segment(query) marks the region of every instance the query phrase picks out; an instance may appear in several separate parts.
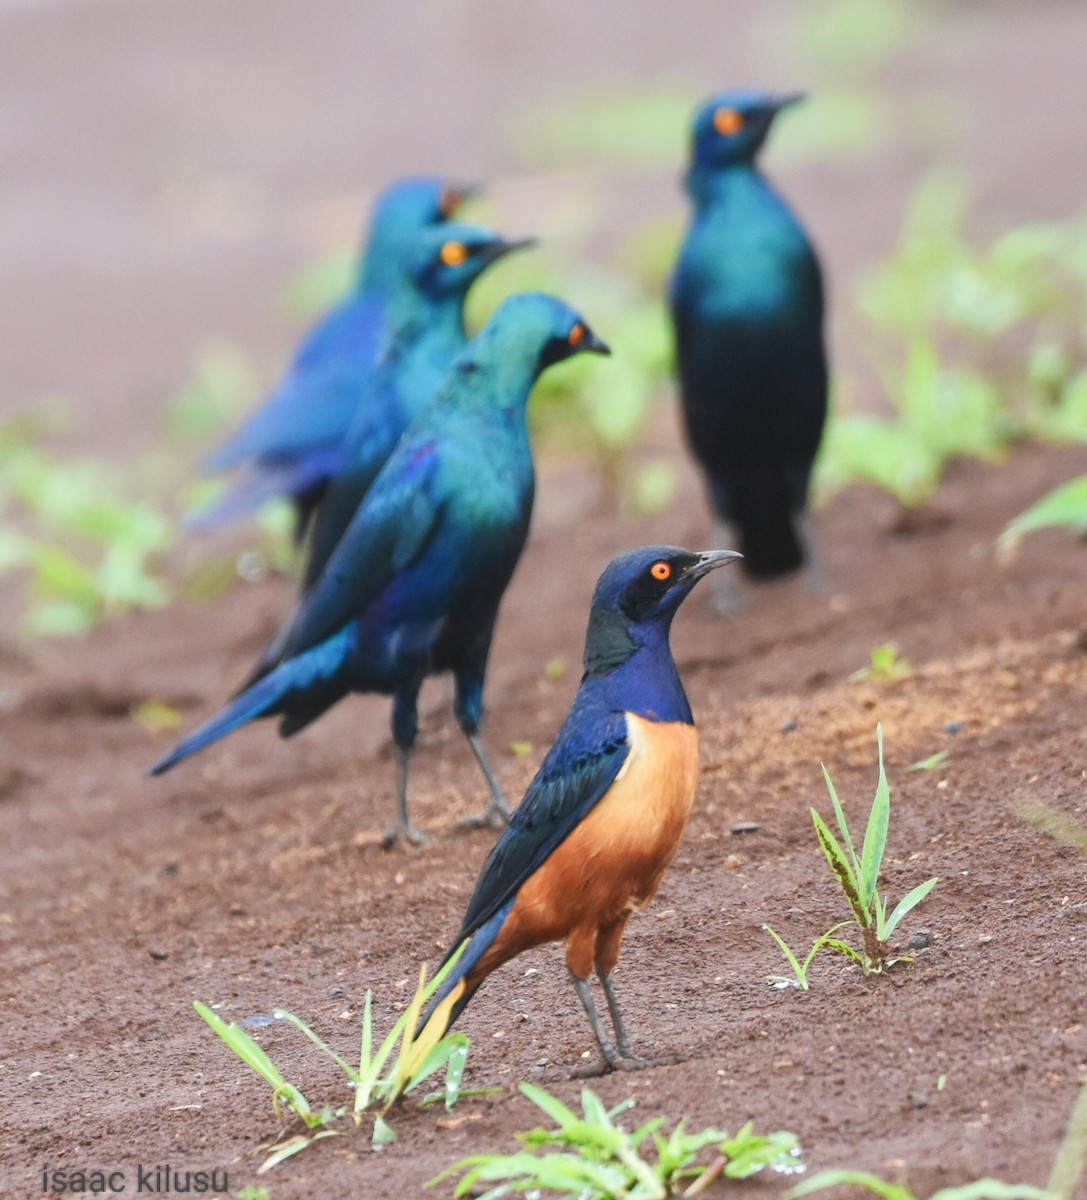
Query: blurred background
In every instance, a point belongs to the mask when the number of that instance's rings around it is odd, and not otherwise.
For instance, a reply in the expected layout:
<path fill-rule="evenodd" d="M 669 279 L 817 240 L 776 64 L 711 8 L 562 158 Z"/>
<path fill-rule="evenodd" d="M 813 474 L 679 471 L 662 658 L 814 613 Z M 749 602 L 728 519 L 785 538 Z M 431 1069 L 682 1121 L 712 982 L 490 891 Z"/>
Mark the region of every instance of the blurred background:
<path fill-rule="evenodd" d="M 442 0 L 395 3 L 285 0 L 0 0 L 0 308 L 4 369 L 0 382 L 0 569 L 10 580 L 0 614 L 31 634 L 77 632 L 110 612 L 165 603 L 180 574 L 193 594 L 223 587 L 236 559 L 209 572 L 203 550 L 179 549 L 178 516 L 208 492 L 191 486 L 195 463 L 273 384 L 305 328 L 345 287 L 372 196 L 403 173 L 434 172 L 488 185 L 470 216 L 544 239 L 541 251 L 503 262 L 472 295 L 475 322 L 510 288 L 541 285 L 562 292 L 619 351 L 611 371 L 554 373 L 534 412 L 544 459 L 577 457 L 599 471 L 607 497 L 625 514 L 666 508 L 689 477 L 671 408 L 670 341 L 660 296 L 687 208 L 680 188 L 690 111 L 708 92 L 735 85 L 809 90 L 811 101 L 779 121 L 761 162 L 811 231 L 829 279 L 836 412 L 820 476 L 824 492 L 865 477 L 911 506 L 930 498 L 944 462 L 958 454 L 998 455 L 1020 438 L 1087 439 L 1087 377 L 1084 373 L 1087 142 L 1082 135 L 1087 8 L 1073 0 L 878 0 L 687 0 L 679 6 L 636 0 Z M 255 552 L 274 567 L 287 552 L 274 515 Z M 848 417 L 879 413 L 880 426 Z"/>

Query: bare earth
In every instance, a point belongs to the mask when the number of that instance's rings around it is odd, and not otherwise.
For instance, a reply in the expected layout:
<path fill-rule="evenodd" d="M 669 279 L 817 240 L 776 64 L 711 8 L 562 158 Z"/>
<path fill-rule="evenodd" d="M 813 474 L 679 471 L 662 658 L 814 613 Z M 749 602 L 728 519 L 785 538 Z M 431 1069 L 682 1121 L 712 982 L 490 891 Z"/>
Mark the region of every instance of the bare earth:
<path fill-rule="evenodd" d="M 1087 565 L 1082 544 L 1041 534 L 1004 562 L 993 543 L 1007 521 L 1054 483 L 1087 469 L 1087 449 L 1028 449 L 1001 465 L 957 465 L 930 511 L 903 530 L 891 501 L 860 488 L 835 498 L 817 518 L 830 587 L 814 596 L 799 582 L 764 590 L 743 614 L 725 623 L 698 592 L 678 617 L 673 643 L 702 734 L 703 778 L 687 837 L 652 909 L 630 923 L 617 981 L 634 1042 L 654 1066 L 594 1083 L 605 1100 L 701 1125 L 796 1131 L 811 1167 L 852 1166 L 908 1179 L 919 1194 L 986 1174 L 1043 1185 L 1087 1064 L 1082 997 L 1087 915 L 1084 857 L 1023 823 L 1016 806 L 1039 800 L 1083 821 L 1087 815 Z M 373 988 L 382 1027 L 404 1006 L 418 965 L 446 948 L 493 835 L 459 828 L 482 800 L 479 776 L 439 684 L 427 690 L 412 815 L 438 839 L 420 854 L 378 846 L 393 805 L 386 700 L 353 698 L 289 744 L 268 725 L 247 729 L 158 782 L 140 772 L 168 743 L 128 717 L 150 695 L 177 705 L 189 727 L 224 699 L 290 602 L 290 585 L 275 581 L 103 627 L 79 642 L 0 647 L 3 717 L 0 751 L 0 1197 L 39 1196 L 44 1167 L 123 1170 L 134 1194 L 137 1163 L 229 1171 L 231 1195 L 256 1176 L 254 1148 L 277 1132 L 267 1090 L 204 1027 L 190 1006 L 200 998 L 233 1020 L 290 1008 L 350 1059 L 365 989 Z M 328 4 L 316 29 L 283 0 L 258 21 L 255 6 L 87 4 L 0 9 L 0 135 L 24 152 L 0 237 L 9 286 L 0 316 L 13 346 L 6 388 L 17 402 L 59 386 L 81 395 L 89 444 L 145 450 L 163 401 L 205 333 L 228 333 L 275 366 L 292 337 L 267 296 L 323 239 L 309 234 L 313 205 L 336 196 L 350 238 L 362 159 L 335 156 L 376 110 L 334 128 L 352 61 L 350 5 Z M 472 1038 L 467 1084 L 504 1090 L 445 1114 L 408 1105 L 391 1119 L 400 1141 L 374 1154 L 364 1133 L 329 1139 L 260 1178 L 273 1198 L 421 1196 L 424 1181 L 466 1153 L 507 1150 L 537 1116 L 515 1087 L 528 1077 L 575 1101 L 591 1037 L 555 946 L 526 955 L 487 983 L 461 1022 Z M 484 733 L 507 791 L 520 796 L 573 696 L 589 593 L 611 554 L 655 539 L 698 547 L 708 535 L 697 481 L 685 466 L 679 501 L 664 515 L 637 523 L 613 515 L 582 468 L 550 460 L 541 467 L 539 519 L 499 620 Z M 1083 201 L 1083 146 L 1073 124 L 1071 54 L 1087 35 L 1087 14 L 1076 4 L 991 5 L 991 24 L 959 14 L 938 51 L 915 58 L 916 73 L 955 88 L 974 119 L 971 162 L 991 222 L 1072 214 Z M 808 807 L 829 808 L 818 765 L 828 764 L 849 813 L 859 822 L 875 788 L 875 723 L 883 723 L 894 810 L 884 891 L 894 900 L 933 873 L 941 882 L 900 935 L 929 934 L 913 963 L 868 981 L 841 959 L 819 959 L 807 994 L 767 985 L 785 964 L 761 927 L 767 921 L 799 947 L 846 915 L 812 836 Z M 406 119 L 405 145 L 386 144 L 361 175 L 367 186 L 426 157 L 470 176 L 513 169 L 483 111 L 524 90 L 547 95 L 548 72 L 517 75 L 534 50 L 556 71 L 561 45 L 535 3 L 503 25 L 497 5 L 464 5 L 473 39 L 433 7 L 408 5 L 395 39 L 421 38 L 427 65 L 439 63 L 442 36 L 489 69 L 449 114 L 431 73 L 426 138 Z M 889 241 L 918 162 L 876 165 L 808 168 L 789 179 L 843 284 Z M 173 131 L 189 129 L 206 182 L 233 151 L 268 203 L 234 240 L 146 185 L 158 100 Z M 630 78 L 668 49 L 697 94 L 717 70 L 754 78 L 759 64 L 733 48 L 722 67 L 712 39 L 647 18 L 618 24 L 611 73 Z M 263 1030 L 262 1044 L 314 1101 L 347 1101 L 344 1085 L 290 1028 Z M 849 683 L 874 646 L 892 640 L 914 667 L 892 683 Z M 552 93 L 592 78 L 605 29 L 594 26 Z M 111 112 L 108 95 L 135 127 L 128 141 L 89 152 Z M 53 59 L 76 27 L 84 42 L 71 90 Z M 272 62 L 306 105 L 273 107 Z M 652 431 L 658 450 L 684 460 L 667 413 Z M 665 210 L 677 203 L 664 176 L 642 182 Z M 26 136 L 34 115 L 72 154 Z M 777 1196 L 786 1183 L 768 1178 L 742 1187 L 744 1195 Z M 939 771 L 904 769 L 944 748 L 950 757 Z M 692 6 L 724 45 L 718 7 Z M 117 211 L 117 181 L 132 189 L 132 214 Z M 569 28 L 584 6 L 548 5 Z M 227 149 L 205 140 L 215 114 Z M 375 5 L 370 30 L 392 19 Z M 847 316 L 836 330 L 848 358 Z"/>

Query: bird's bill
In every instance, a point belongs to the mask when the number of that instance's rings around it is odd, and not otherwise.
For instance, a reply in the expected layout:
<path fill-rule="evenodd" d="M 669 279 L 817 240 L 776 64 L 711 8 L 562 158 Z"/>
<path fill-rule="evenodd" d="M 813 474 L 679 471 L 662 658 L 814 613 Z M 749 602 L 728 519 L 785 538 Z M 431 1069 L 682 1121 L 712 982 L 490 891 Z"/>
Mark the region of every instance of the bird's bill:
<path fill-rule="evenodd" d="M 808 99 L 808 93 L 803 91 L 796 91 L 775 96 L 771 106 L 773 114 L 776 114 L 784 109 L 803 102 Z"/>
<path fill-rule="evenodd" d="M 580 350 L 608 356 L 612 353 L 608 345 L 587 327 L 586 332 L 586 338 L 578 348 Z"/>
<path fill-rule="evenodd" d="M 485 251 L 485 256 L 488 262 L 493 262 L 517 250 L 534 248 L 539 244 L 537 238 L 506 239 L 502 238 L 496 238 Z"/>
<path fill-rule="evenodd" d="M 694 564 L 686 569 L 684 573 L 685 577 L 697 580 L 711 571 L 737 560 L 742 559 L 743 555 L 738 552 L 729 550 L 700 551 Z"/>

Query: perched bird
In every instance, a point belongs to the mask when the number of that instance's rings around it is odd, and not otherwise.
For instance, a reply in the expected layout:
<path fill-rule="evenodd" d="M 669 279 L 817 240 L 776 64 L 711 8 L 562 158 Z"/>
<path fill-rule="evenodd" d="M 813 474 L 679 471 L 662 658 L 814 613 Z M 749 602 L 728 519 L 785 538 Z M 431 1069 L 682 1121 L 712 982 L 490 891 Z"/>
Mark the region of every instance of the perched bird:
<path fill-rule="evenodd" d="M 801 224 L 756 167 L 756 156 L 778 111 L 802 98 L 736 90 L 713 97 L 695 115 L 692 134 L 692 161 L 685 181 L 694 210 L 671 282 L 670 299 L 675 328 L 679 378 L 689 446 L 705 472 L 711 503 L 720 519 L 738 533 L 745 573 L 757 580 L 791 573 L 811 557 L 804 521 L 810 475 L 826 418 L 828 381 L 823 331 L 823 289 L 819 261 Z"/>
<path fill-rule="evenodd" d="M 490 229 L 451 221 L 418 234 L 413 244 L 400 255 L 399 270 L 386 311 L 388 338 L 342 444 L 342 461 L 314 509 L 312 529 L 304 571 L 303 587 L 310 587 L 320 573 L 377 474 L 408 425 L 429 400 L 455 357 L 468 345 L 464 327 L 464 302 L 471 285 L 487 267 L 511 251 L 535 244 L 530 240 L 506 240 Z"/>
<path fill-rule="evenodd" d="M 535 477 L 525 413 L 527 399 L 537 377 L 548 366 L 583 351 L 608 354 L 607 348 L 573 309 L 551 297 L 528 292 L 507 299 L 454 363 L 432 400 L 410 426 L 377 477 L 318 579 L 302 597 L 279 642 L 277 660 L 263 664 L 260 674 L 218 714 L 153 765 L 149 773 L 160 774 L 184 758 L 256 717 L 279 715 L 281 737 L 298 732 L 349 692 L 377 692 L 393 696 L 392 731 L 398 751 L 398 832 L 412 841 L 423 840 L 407 819 L 408 755 L 417 734 L 417 697 L 426 676 L 451 670 L 455 685 L 454 713 L 482 768 L 492 795 L 488 813 L 507 811 L 478 739 L 485 671 L 499 604 L 525 543 L 533 500 Z"/>
<path fill-rule="evenodd" d="M 443 1035 L 490 973 L 525 949 L 554 940 L 566 940 L 566 966 L 608 1067 L 636 1065 L 611 982 L 625 925 L 633 910 L 648 906 L 680 842 L 695 791 L 698 773 L 697 732 L 669 645 L 669 627 L 679 606 L 700 577 L 740 556 L 732 551 L 691 552 L 672 546 L 649 546 L 617 557 L 605 570 L 596 587 L 589 617 L 582 682 L 557 738 L 484 865 L 450 953 L 469 942 L 421 1021 L 419 1037 L 433 1043 Z M 616 1036 L 615 1044 L 606 1034 L 587 983 L 594 968 L 603 988 Z"/>
<path fill-rule="evenodd" d="M 287 371 L 269 397 L 203 465 L 208 471 L 245 467 L 248 473 L 218 501 L 192 518 L 192 526 L 206 528 L 252 512 L 267 500 L 283 495 L 295 502 L 299 537 L 305 531 L 312 508 L 329 476 L 340 466 L 341 444 L 356 412 L 359 395 L 387 339 L 386 310 L 402 279 L 397 263 L 421 230 L 451 218 L 469 191 L 433 178 L 410 178 L 388 187 L 378 199 L 352 293 L 321 318 L 304 339 Z"/>

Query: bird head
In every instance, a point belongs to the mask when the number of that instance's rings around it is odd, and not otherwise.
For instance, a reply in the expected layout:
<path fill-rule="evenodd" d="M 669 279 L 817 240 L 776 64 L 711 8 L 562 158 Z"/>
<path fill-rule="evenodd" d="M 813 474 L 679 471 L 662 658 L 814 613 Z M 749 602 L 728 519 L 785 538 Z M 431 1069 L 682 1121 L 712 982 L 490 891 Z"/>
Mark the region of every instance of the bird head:
<path fill-rule="evenodd" d="M 611 351 L 578 313 L 563 301 L 543 293 L 525 292 L 508 297 L 496 310 L 473 344 L 472 355 L 475 365 L 494 364 L 514 375 L 527 377 L 530 384 L 547 367 L 584 352 L 608 355 Z"/>
<path fill-rule="evenodd" d="M 709 572 L 742 557 L 739 553 L 727 550 L 694 552 L 676 546 L 657 545 L 643 547 L 619 556 L 608 565 L 597 583 L 592 602 L 585 651 L 585 670 L 590 674 L 609 669 L 625 661 L 651 632 L 667 631 L 675 612 L 698 581 Z"/>
<path fill-rule="evenodd" d="M 383 287 L 396 268 L 396 262 L 405 248 L 411 245 L 421 230 L 451 220 L 463 202 L 476 192 L 477 188 L 432 177 L 414 177 L 398 181 L 385 189 L 377 199 L 372 214 L 360 282 L 367 287 Z"/>
<path fill-rule="evenodd" d="M 417 288 L 432 297 L 463 297 L 470 286 L 488 266 L 510 252 L 535 245 L 532 239 L 509 240 L 485 227 L 450 221 L 421 231 L 408 254 L 410 274 Z"/>
<path fill-rule="evenodd" d="M 696 113 L 692 127 L 692 166 L 696 169 L 711 169 L 752 162 L 766 137 L 775 116 L 783 109 L 804 99 L 804 93 L 773 94 L 752 90 L 733 90 L 715 95 L 703 104 Z"/>

